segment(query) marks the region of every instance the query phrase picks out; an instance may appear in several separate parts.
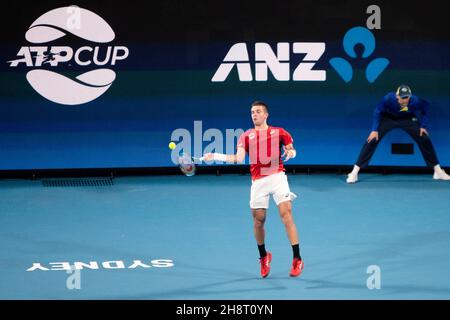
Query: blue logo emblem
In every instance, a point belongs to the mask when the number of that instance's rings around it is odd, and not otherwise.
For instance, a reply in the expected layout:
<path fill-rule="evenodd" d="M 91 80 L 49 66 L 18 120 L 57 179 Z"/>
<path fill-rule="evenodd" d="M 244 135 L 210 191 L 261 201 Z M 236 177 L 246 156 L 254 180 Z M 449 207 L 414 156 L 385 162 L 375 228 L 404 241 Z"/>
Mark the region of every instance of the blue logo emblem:
<path fill-rule="evenodd" d="M 343 46 L 344 50 L 348 56 L 355 59 L 357 56 L 355 49 L 356 45 L 362 45 L 364 49 L 362 56 L 363 60 L 372 55 L 376 46 L 376 41 L 374 36 L 371 31 L 363 27 L 355 27 L 346 32 L 343 41 Z M 329 60 L 331 65 L 342 79 L 347 83 L 351 81 L 353 77 L 353 68 L 350 62 L 343 58 L 339 57 L 335 57 Z M 369 82 L 372 83 L 377 79 L 390 63 L 388 59 L 384 58 L 376 58 L 368 63 L 366 70 L 366 77 Z"/>

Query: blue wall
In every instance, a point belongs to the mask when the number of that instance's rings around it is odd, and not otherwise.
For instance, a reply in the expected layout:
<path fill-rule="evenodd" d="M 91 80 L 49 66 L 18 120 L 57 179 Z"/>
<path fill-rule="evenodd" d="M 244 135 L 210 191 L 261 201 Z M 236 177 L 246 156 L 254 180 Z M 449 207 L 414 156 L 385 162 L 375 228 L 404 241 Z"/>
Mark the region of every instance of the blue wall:
<path fill-rule="evenodd" d="M 381 30 L 373 30 L 378 44 L 372 58 L 383 57 L 390 59 L 390 65 L 374 83 L 369 83 L 364 77 L 364 69 L 370 59 L 351 59 L 355 74 L 352 81 L 345 83 L 330 66 L 329 59 L 336 56 L 346 57 L 340 41 L 347 30 L 357 25 L 342 12 L 343 19 L 335 21 L 330 31 L 322 26 L 320 33 L 294 34 L 279 27 L 274 34 L 265 31 L 253 36 L 241 36 L 229 30 L 229 36 L 220 38 L 221 33 L 188 37 L 180 33 L 178 39 L 161 40 L 166 32 L 172 38 L 176 33 L 172 30 L 153 31 L 158 37 L 149 36 L 144 28 L 130 26 L 133 16 L 117 18 L 121 8 L 103 8 L 88 4 L 83 7 L 94 11 L 110 23 L 116 34 L 114 45 L 126 45 L 130 51 L 129 57 L 115 66 L 116 79 L 109 90 L 94 101 L 78 106 L 59 105 L 44 98 L 31 88 L 26 79 L 27 67 L 12 68 L 5 62 L 14 59 L 20 46 L 32 46 L 24 39 L 24 34 L 31 23 L 40 15 L 59 6 L 55 4 L 33 4 L 14 9 L 21 12 L 21 19 L 7 22 L 18 27 L 14 34 L 0 35 L 0 170 L 24 169 L 150 167 L 172 166 L 170 151 L 167 146 L 175 129 L 182 128 L 193 131 L 194 121 L 202 121 L 203 131 L 214 127 L 225 133 L 226 129 L 247 129 L 252 126 L 249 109 L 253 100 L 264 100 L 270 107 L 269 124 L 285 127 L 293 136 L 299 156 L 290 164 L 319 165 L 352 165 L 370 131 L 372 113 L 376 103 L 388 92 L 394 90 L 401 83 L 409 83 L 414 93 L 431 102 L 429 131 L 442 165 L 450 166 L 450 71 L 450 42 L 445 37 L 429 38 L 427 34 L 417 35 L 408 30 L 396 30 L 387 13 Z M 255 42 L 268 42 L 275 48 L 276 42 L 303 42 L 326 42 L 326 52 L 317 63 L 316 68 L 327 70 L 327 80 L 323 82 L 276 81 L 271 75 L 268 82 L 240 82 L 234 69 L 225 82 L 213 83 L 211 79 L 230 47 L 236 42 L 246 42 L 249 48 L 250 62 L 254 62 L 252 48 Z M 424 162 L 416 145 L 413 155 L 391 155 L 391 143 L 413 143 L 403 131 L 393 130 L 381 143 L 371 163 L 377 165 L 423 166 Z M 361 16 L 359 26 L 367 16 L 360 6 L 345 8 Z M 63 73 L 75 73 L 84 68 L 63 66 L 56 69 Z M 292 71 L 303 57 L 299 55 L 291 58 Z M 180 30 L 194 28 L 195 20 L 191 26 L 178 26 Z M 57 41 L 46 45 L 69 45 L 65 42 Z M 209 17 L 209 23 L 215 26 L 219 22 Z M 415 12 L 410 12 L 411 20 L 416 19 Z"/>

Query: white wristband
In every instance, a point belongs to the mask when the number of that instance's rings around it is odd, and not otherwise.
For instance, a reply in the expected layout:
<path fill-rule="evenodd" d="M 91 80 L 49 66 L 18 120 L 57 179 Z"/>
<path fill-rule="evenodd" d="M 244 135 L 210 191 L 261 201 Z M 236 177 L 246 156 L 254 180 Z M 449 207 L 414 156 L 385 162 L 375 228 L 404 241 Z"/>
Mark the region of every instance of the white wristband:
<path fill-rule="evenodd" d="M 221 161 L 226 162 L 227 160 L 227 155 L 225 154 L 217 153 L 213 153 L 213 160 L 216 161 Z"/>

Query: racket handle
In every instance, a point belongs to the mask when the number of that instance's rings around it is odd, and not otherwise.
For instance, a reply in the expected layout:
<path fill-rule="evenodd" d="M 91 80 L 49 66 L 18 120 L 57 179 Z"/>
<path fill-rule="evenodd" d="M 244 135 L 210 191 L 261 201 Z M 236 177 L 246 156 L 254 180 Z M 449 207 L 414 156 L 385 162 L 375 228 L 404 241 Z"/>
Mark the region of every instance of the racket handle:
<path fill-rule="evenodd" d="M 202 162 L 203 160 L 204 162 L 205 157 L 201 156 L 203 157 L 196 158 L 198 157 L 191 157 L 193 160 Z"/>

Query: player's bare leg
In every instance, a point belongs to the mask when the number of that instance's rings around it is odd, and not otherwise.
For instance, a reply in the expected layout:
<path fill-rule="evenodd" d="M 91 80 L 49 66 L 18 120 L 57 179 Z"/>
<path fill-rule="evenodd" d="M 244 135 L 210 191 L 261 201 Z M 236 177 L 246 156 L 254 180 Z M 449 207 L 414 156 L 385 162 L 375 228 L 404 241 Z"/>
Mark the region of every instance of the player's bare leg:
<path fill-rule="evenodd" d="M 260 254 L 261 271 L 261 275 L 263 278 L 267 277 L 270 271 L 270 264 L 272 257 L 271 252 L 266 252 L 265 247 L 265 232 L 264 225 L 266 217 L 266 209 L 252 209 L 252 213 L 254 222 L 254 234 L 258 247 Z"/>
<path fill-rule="evenodd" d="M 299 276 L 302 271 L 304 265 L 300 255 L 298 235 L 297 230 L 292 214 L 292 201 L 286 201 L 278 204 L 279 212 L 280 216 L 285 227 L 288 238 L 292 246 L 294 259 L 293 260 L 292 267 L 290 271 L 290 276 L 294 277 Z"/>
<path fill-rule="evenodd" d="M 288 238 L 292 246 L 299 243 L 297 230 L 292 215 L 292 202 L 290 201 L 287 201 L 280 203 L 278 207 L 280 216 L 285 227 Z"/>
<path fill-rule="evenodd" d="M 265 232 L 264 225 L 266 217 L 266 209 L 252 209 L 252 213 L 254 222 L 254 234 L 258 245 L 263 245 L 265 240 Z"/>

